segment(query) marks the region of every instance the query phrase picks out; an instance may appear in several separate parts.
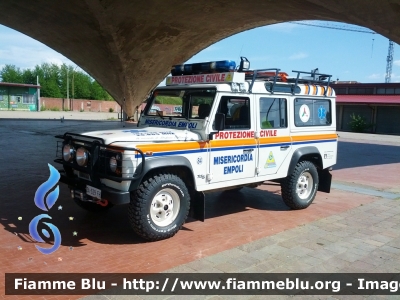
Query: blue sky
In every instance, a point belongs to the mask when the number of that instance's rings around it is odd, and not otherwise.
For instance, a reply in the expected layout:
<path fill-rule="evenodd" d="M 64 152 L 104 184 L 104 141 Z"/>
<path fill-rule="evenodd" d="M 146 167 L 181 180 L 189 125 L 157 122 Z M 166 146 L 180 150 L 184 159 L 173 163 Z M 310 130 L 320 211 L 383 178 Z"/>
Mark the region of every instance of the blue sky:
<path fill-rule="evenodd" d="M 281 23 L 246 31 L 227 38 L 214 44 L 195 55 L 187 62 L 201 62 L 230 59 L 238 62 L 240 56 L 245 56 L 251 61 L 251 68 L 278 68 L 292 75 L 291 70 L 309 71 L 318 67 L 321 73 L 331 74 L 334 80 L 368 82 L 384 82 L 389 42 L 387 38 L 377 34 L 370 34 L 300 25 L 293 23 Z M 38 64 L 45 62 L 60 64 L 65 63 L 75 65 L 70 60 L 41 43 L 7 27 L 0 25 L 0 68 L 7 64 L 13 64 L 22 69 L 31 68 Z M 400 82 L 400 49 L 395 43 L 394 52 L 394 60 L 392 74 L 392 82 Z M 332 22 L 312 21 L 311 24 L 318 25 L 338 26 L 355 29 L 360 29 L 353 25 Z"/>

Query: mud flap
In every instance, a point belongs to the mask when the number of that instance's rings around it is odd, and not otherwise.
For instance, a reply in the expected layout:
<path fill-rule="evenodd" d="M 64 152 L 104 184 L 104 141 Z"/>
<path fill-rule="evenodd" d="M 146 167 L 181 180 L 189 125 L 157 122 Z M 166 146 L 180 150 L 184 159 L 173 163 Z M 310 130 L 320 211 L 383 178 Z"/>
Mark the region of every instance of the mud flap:
<path fill-rule="evenodd" d="M 332 177 L 331 172 L 330 174 L 329 169 L 326 169 L 322 170 L 318 169 L 319 183 L 318 191 L 329 193 L 331 193 L 330 192 Z"/>
<path fill-rule="evenodd" d="M 199 220 L 203 222 L 205 221 L 205 196 L 203 192 L 199 192 L 195 191 L 192 195 L 191 200 L 191 205 L 189 213 L 189 216 L 197 220 Z"/>

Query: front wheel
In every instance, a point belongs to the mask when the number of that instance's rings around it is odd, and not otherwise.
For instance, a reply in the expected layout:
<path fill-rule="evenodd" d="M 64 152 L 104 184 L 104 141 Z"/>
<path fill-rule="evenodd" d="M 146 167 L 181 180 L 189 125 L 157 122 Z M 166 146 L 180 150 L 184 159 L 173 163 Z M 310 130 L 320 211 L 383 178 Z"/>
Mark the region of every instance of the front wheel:
<path fill-rule="evenodd" d="M 295 210 L 307 208 L 313 201 L 316 195 L 318 189 L 319 181 L 318 173 L 315 166 L 312 162 L 308 161 L 300 161 L 296 166 L 292 174 L 290 174 L 285 178 L 281 184 L 281 188 L 282 196 L 284 203 L 292 209 L 296 209 Z"/>
<path fill-rule="evenodd" d="M 129 216 L 132 227 L 136 233 L 147 240 L 154 241 L 165 239 L 171 237 L 177 233 L 185 222 L 189 211 L 190 203 L 190 196 L 187 188 L 185 184 L 178 176 L 171 174 L 158 174 L 142 182 L 138 189 L 131 193 L 131 201 L 129 207 Z"/>

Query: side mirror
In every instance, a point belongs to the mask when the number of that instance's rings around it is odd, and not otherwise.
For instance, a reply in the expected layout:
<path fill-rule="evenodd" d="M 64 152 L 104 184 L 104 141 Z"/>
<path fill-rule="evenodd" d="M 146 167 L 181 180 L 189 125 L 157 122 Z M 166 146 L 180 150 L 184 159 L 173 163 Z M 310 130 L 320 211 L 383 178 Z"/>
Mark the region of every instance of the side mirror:
<path fill-rule="evenodd" d="M 225 129 L 225 114 L 221 113 L 217 113 L 215 116 L 214 130 L 221 131 Z"/>

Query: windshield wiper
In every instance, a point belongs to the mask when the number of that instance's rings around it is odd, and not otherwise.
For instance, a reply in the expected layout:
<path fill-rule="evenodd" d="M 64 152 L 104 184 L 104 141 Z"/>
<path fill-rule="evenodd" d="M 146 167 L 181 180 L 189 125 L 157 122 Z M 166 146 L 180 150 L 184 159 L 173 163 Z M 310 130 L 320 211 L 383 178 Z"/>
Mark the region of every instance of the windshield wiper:
<path fill-rule="evenodd" d="M 161 112 L 162 111 L 156 110 L 156 111 L 157 115 L 163 119 L 164 119 L 164 117 Z"/>

